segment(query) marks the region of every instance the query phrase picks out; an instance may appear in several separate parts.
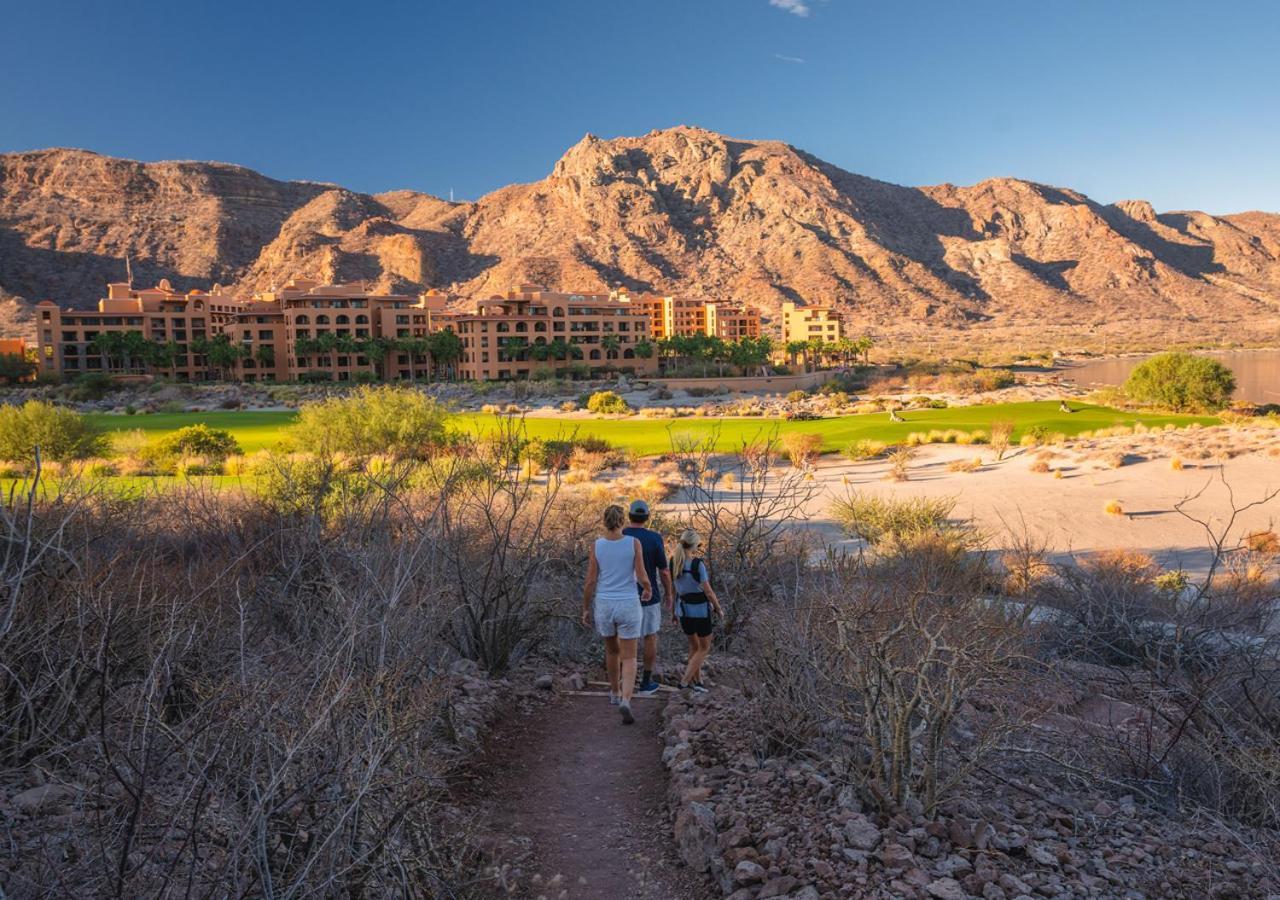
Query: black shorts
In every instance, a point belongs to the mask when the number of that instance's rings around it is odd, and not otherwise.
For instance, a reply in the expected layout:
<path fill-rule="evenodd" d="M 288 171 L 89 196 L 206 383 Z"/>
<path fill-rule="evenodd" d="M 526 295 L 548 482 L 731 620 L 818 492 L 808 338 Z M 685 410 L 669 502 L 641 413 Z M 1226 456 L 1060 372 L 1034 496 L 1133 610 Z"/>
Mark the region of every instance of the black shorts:
<path fill-rule="evenodd" d="M 712 634 L 712 617 L 694 617 L 680 616 L 680 622 L 683 632 L 687 635 L 696 635 L 702 637 L 706 637 Z"/>

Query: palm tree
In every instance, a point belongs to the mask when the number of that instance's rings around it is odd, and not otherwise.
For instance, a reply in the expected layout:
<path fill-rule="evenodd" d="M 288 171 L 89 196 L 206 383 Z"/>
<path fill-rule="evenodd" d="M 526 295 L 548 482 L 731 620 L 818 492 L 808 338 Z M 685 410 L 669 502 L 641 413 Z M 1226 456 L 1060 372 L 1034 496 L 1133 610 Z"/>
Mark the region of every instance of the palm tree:
<path fill-rule="evenodd" d="M 795 366 L 797 356 L 803 355 L 805 359 L 804 367 L 807 371 L 807 360 L 809 345 L 807 341 L 797 340 L 788 342 L 785 344 L 785 351 L 791 366 Z"/>
<path fill-rule="evenodd" d="M 99 332 L 89 343 L 89 349 L 100 356 L 104 372 L 109 372 L 112 366 L 112 362 L 120 356 L 122 351 L 122 335 L 118 332 Z"/>
<path fill-rule="evenodd" d="M 132 371 L 135 360 L 145 365 L 147 355 L 152 343 L 139 331 L 124 332 L 120 337 L 120 351 L 123 358 L 124 367 L 125 371 Z"/>
<path fill-rule="evenodd" d="M 338 342 L 338 338 L 333 332 L 325 331 L 319 333 L 314 341 L 315 352 L 328 357 L 329 365 L 329 371 L 331 378 L 336 377 Z"/>
<path fill-rule="evenodd" d="M 621 345 L 621 338 L 616 334 L 605 334 L 600 342 L 604 350 L 606 359 L 617 359 L 619 350 Z"/>
<path fill-rule="evenodd" d="M 259 344 L 254 355 L 258 363 L 265 368 L 273 368 L 275 365 L 275 350 L 273 345 L 269 344 Z"/>
<path fill-rule="evenodd" d="M 636 357 L 647 360 L 653 357 L 655 349 L 653 344 L 648 338 L 641 338 L 635 344 L 633 349 Z"/>

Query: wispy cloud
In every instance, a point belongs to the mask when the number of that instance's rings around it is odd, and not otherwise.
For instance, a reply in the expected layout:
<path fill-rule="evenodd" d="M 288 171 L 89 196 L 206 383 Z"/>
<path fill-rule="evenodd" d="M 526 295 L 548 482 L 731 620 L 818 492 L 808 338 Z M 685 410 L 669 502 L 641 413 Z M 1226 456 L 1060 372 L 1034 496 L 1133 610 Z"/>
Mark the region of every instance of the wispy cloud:
<path fill-rule="evenodd" d="M 806 60 L 802 58 L 786 55 L 778 53 L 774 53 L 773 55 L 775 59 L 788 63 L 798 64 L 802 64 L 806 62 Z"/>
<path fill-rule="evenodd" d="M 769 0 L 769 4 L 774 7 L 785 11 L 800 17 L 807 17 L 810 13 L 810 8 L 808 4 L 805 0 Z"/>

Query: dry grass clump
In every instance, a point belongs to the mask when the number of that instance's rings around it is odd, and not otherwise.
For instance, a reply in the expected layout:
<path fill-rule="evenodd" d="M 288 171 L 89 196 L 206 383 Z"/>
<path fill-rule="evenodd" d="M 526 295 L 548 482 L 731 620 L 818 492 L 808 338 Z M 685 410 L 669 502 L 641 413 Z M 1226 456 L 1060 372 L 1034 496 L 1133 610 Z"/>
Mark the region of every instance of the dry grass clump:
<path fill-rule="evenodd" d="M 997 461 L 1002 460 L 1009 449 L 1011 439 L 1015 424 L 1011 421 L 997 421 L 992 423 L 989 436 L 989 443 L 996 456 Z"/>
<path fill-rule="evenodd" d="M 1170 457 L 1169 466 L 1172 471 L 1184 471 L 1185 466 L 1181 458 L 1177 456 Z"/>
<path fill-rule="evenodd" d="M 980 457 L 976 457 L 966 460 L 954 460 L 948 463 L 947 468 L 948 472 L 969 473 L 978 472 L 982 467 L 983 463 Z"/>
<path fill-rule="evenodd" d="M 850 490 L 845 497 L 837 499 L 832 506 L 832 514 L 845 531 L 874 545 L 890 539 L 901 540 L 913 535 L 936 532 L 948 527 L 957 500 L 948 497 L 897 499 L 869 494 Z"/>
<path fill-rule="evenodd" d="M 1249 533 L 1244 540 L 1244 545 L 1250 552 L 1266 556 L 1280 555 L 1280 538 L 1274 529 L 1270 528 Z"/>
<path fill-rule="evenodd" d="M 1118 500 L 1109 500 L 1104 507 L 1104 512 L 1109 515 L 1119 516 L 1124 514 L 1124 508 Z"/>
<path fill-rule="evenodd" d="M 1122 467 L 1126 464 L 1128 458 L 1127 454 L 1121 451 L 1113 451 L 1106 454 L 1103 458 L 1104 463 L 1110 468 L 1115 469 Z"/>
<path fill-rule="evenodd" d="M 1050 472 L 1050 465 L 1046 460 L 1040 459 L 1035 461 L 1030 465 L 1029 470 L 1033 473 L 1042 474 L 1046 474 Z"/>
<path fill-rule="evenodd" d="M 843 451 L 845 457 L 853 462 L 872 459 L 881 456 L 886 450 L 888 445 L 883 442 L 865 439 L 853 440 Z"/>
<path fill-rule="evenodd" d="M 888 458 L 890 463 L 886 478 L 893 481 L 902 482 L 909 480 L 910 465 L 916 455 L 913 447 L 898 447 L 890 451 Z"/>

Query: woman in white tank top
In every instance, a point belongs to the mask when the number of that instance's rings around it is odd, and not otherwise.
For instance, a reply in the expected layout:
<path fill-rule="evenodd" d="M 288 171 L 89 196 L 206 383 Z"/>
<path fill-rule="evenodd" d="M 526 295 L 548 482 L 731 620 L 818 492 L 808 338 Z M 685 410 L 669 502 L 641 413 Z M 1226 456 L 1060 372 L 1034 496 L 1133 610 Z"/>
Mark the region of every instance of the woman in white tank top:
<path fill-rule="evenodd" d="M 611 505 L 604 512 L 605 535 L 595 541 L 589 559 L 583 598 L 582 621 L 588 628 L 592 624 L 593 602 L 595 628 L 604 640 L 611 702 L 619 705 L 624 725 L 633 723 L 630 702 L 634 686 L 636 665 L 636 644 L 642 629 L 642 602 L 651 598 L 652 590 L 644 565 L 642 548 L 637 538 L 622 535 L 625 513 L 621 506 Z M 641 585 L 642 595 L 637 592 L 636 586 Z"/>

